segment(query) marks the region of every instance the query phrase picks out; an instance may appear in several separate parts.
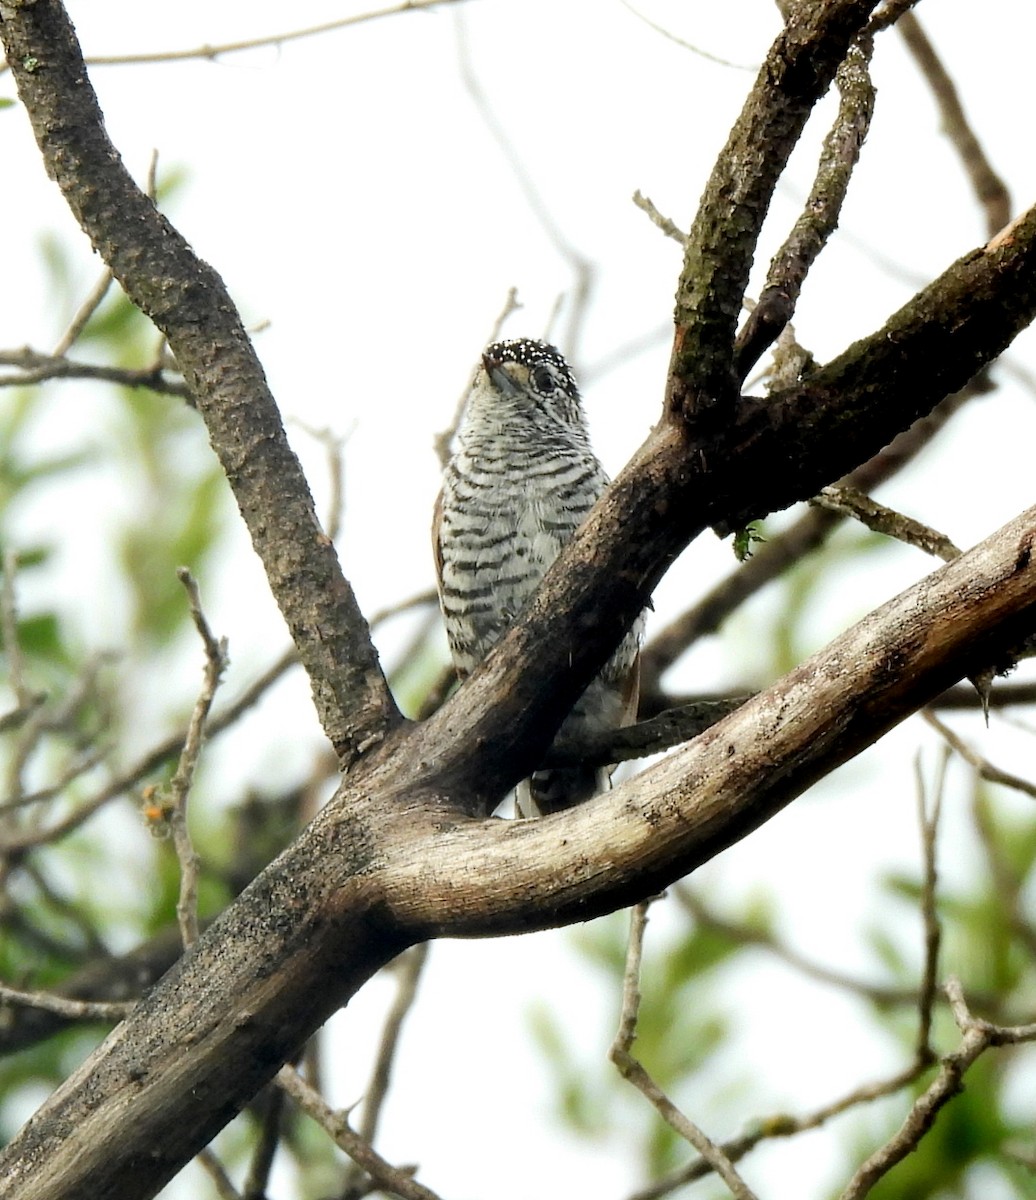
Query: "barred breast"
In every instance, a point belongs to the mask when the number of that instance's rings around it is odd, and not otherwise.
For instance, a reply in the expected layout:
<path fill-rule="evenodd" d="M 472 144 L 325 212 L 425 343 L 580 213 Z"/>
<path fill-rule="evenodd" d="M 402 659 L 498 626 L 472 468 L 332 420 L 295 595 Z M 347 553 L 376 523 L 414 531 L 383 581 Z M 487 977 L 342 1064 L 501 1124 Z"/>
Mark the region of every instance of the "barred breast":
<path fill-rule="evenodd" d="M 486 656 L 533 596 L 545 574 L 607 486 L 607 478 L 590 447 L 577 388 L 566 362 L 553 347 L 524 339 L 490 345 L 474 380 L 458 435 L 458 446 L 445 471 L 434 530 L 440 599 L 448 640 L 458 673 L 463 679 Z M 557 734 L 559 740 L 577 740 L 583 735 L 617 727 L 635 720 L 639 640 L 640 620 L 577 702 Z M 520 815 L 540 815 L 580 803 L 609 785 L 608 769 L 587 766 L 540 770 L 518 788 L 517 801 Z"/>

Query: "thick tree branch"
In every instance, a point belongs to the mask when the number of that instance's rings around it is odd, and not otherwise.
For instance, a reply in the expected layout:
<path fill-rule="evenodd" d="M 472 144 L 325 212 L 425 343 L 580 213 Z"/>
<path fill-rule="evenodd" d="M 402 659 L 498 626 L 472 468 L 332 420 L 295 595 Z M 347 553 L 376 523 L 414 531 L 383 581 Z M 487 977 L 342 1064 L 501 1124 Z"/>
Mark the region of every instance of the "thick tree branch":
<path fill-rule="evenodd" d="M 761 228 L 778 180 L 817 100 L 826 92 L 855 35 L 862 29 L 878 0 L 831 0 L 824 4 L 797 4 L 770 50 L 751 93 L 714 168 L 688 238 L 676 302 L 676 326 L 666 402 L 667 411 L 687 417 L 708 411 L 717 401 L 731 399 L 738 387 L 733 361 L 734 334 Z"/>
<path fill-rule="evenodd" d="M 367 758 L 346 778 L 336 799 L 208 931 L 12 1142 L 0 1162 L 0 1197 L 55 1200 L 88 1194 L 149 1197 L 243 1105 L 324 1019 L 403 946 L 438 935 L 467 936 L 512 933 L 586 919 L 653 894 L 755 828 L 820 777 L 873 741 L 952 682 L 990 658 L 1036 620 L 1036 509 L 1031 509 L 975 548 L 919 582 L 687 746 L 613 792 L 570 812 L 534 822 L 472 821 L 449 813 L 450 770 L 434 770 L 418 751 L 418 729 L 388 762 Z"/>
<path fill-rule="evenodd" d="M 318 712 L 326 732 L 347 765 L 400 718 L 388 691 L 365 623 L 330 542 L 320 528 L 305 478 L 288 442 L 262 369 L 219 274 L 199 259 L 133 181 L 108 137 L 72 26 L 59 0 L 18 0 L 4 5 L 0 27 L 6 55 L 48 169 L 93 245 L 131 299 L 164 333 L 208 431 L 311 681 Z"/>
<path fill-rule="evenodd" d="M 1036 313 L 1036 207 L 992 243 L 963 257 L 874 333 L 795 387 L 766 398 L 740 397 L 730 404 L 725 422 L 699 435 L 693 450 L 676 422 L 663 421 L 595 508 L 516 625 L 457 693 L 415 735 L 421 754 L 441 763 L 452 793 L 474 813 L 488 812 L 544 752 L 567 710 L 647 601 L 668 565 L 700 530 L 711 524 L 729 530 L 810 495 L 870 457 L 1002 351 Z M 473 745 L 487 751 L 475 760 Z"/>
<path fill-rule="evenodd" d="M 435 716 L 420 727 L 397 725 L 347 776 L 337 798 L 219 919 L 10 1144 L 0 1170 L 0 1198 L 150 1197 L 264 1084 L 318 1026 L 380 966 L 410 944 L 435 936 L 487 936 L 578 921 L 647 896 L 728 846 L 951 683 L 994 660 L 1036 621 L 1036 511 L 1032 510 L 870 616 L 768 690 L 639 778 L 586 806 L 539 822 L 475 820 L 541 756 L 565 713 L 627 628 L 674 556 L 706 525 L 738 524 L 816 491 L 865 458 L 999 353 L 1036 310 L 1036 214 L 1030 214 L 997 243 L 964 258 L 875 334 L 797 386 L 766 400 L 731 397 L 722 422 L 697 421 L 691 441 L 681 394 L 721 395 L 746 266 L 774 182 L 807 113 L 872 4 L 832 2 L 800 6 L 772 52 L 728 153 L 732 196 L 709 192 L 689 243 L 688 262 L 701 265 L 700 287 L 686 272 L 678 304 L 677 367 L 669 415 L 605 496 L 509 636 Z M 354 756 L 392 724 L 393 709 L 350 592 L 320 531 L 257 364 L 219 283 L 131 185 L 109 146 L 58 0 L 8 3 L 1 30 L 50 168 L 127 291 L 165 330 L 202 410 L 309 670 L 326 724 L 343 754 Z M 740 229 L 724 257 L 722 217 Z M 704 358 L 696 365 L 687 345 L 698 338 Z"/>
<path fill-rule="evenodd" d="M 735 346 L 735 370 L 738 381 L 743 381 L 760 356 L 781 335 L 793 316 L 807 274 L 837 226 L 844 199 L 872 119 L 875 94 L 868 69 L 874 40 L 866 37 L 851 45 L 835 76 L 841 100 L 835 121 L 824 142 L 816 176 L 798 221 L 770 265 L 767 279 L 756 305 L 739 334 Z"/>
<path fill-rule="evenodd" d="M 759 546 L 751 557 L 710 589 L 700 601 L 660 631 L 643 650 L 641 665 L 641 714 L 650 716 L 659 710 L 662 674 L 699 638 L 717 631 L 724 621 L 741 603 L 784 573 L 791 566 L 822 545 L 843 519 L 833 512 L 812 507 L 788 528 Z M 913 460 L 967 401 L 993 389 L 986 371 L 970 381 L 966 387 L 946 397 L 932 411 L 898 435 L 870 459 L 853 470 L 842 482 L 870 493 Z"/>

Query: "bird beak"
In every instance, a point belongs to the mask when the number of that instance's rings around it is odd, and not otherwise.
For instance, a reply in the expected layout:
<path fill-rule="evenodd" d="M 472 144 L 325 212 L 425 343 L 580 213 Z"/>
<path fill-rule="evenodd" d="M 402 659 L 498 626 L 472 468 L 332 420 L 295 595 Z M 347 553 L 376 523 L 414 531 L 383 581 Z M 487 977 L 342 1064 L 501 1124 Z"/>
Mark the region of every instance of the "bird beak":
<path fill-rule="evenodd" d="M 503 362 L 487 354 L 483 354 L 482 359 L 483 366 L 491 381 L 498 390 L 506 394 L 514 394 L 520 390 L 518 385 Z"/>

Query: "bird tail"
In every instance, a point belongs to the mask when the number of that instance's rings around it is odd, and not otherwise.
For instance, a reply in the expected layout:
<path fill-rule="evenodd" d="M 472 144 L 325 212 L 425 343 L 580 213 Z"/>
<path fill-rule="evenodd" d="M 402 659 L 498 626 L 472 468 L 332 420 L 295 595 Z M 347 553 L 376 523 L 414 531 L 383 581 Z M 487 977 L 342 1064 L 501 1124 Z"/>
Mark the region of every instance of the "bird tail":
<path fill-rule="evenodd" d="M 518 785 L 516 796 L 517 816 L 526 818 L 537 817 L 571 808 L 610 788 L 611 784 L 611 772 L 608 768 L 587 766 L 576 766 L 538 771 Z"/>

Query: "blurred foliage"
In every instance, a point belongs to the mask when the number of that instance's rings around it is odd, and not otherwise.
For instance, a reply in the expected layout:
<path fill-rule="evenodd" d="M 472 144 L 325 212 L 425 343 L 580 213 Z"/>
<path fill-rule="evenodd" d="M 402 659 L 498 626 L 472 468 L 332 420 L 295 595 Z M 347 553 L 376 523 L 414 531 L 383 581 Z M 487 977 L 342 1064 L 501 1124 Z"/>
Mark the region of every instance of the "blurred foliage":
<path fill-rule="evenodd" d="M 633 1052 L 665 1092 L 712 1135 L 734 1096 L 743 1129 L 773 1115 L 748 1109 L 758 1088 L 715 1068 L 715 1054 L 736 1045 L 739 1031 L 732 1014 L 754 1004 L 768 1004 L 764 989 L 746 997 L 738 969 L 746 955 L 765 953 L 768 941 L 775 945 L 780 898 L 750 893 L 720 914 L 724 929 L 694 920 L 687 908 L 670 899 L 652 907 L 641 974 L 642 1001 Z M 1032 952 L 1034 929 L 1025 919 L 1022 899 L 1036 889 L 1036 830 L 1029 814 L 997 787 L 975 783 L 972 799 L 976 837 L 968 852 L 977 866 L 973 882 L 938 887 L 937 902 L 942 934 L 939 979 L 954 973 L 963 979 L 975 1015 L 1004 1024 L 1028 1023 L 1036 1014 L 1036 972 Z M 1018 1086 L 1030 1098 L 1036 1045 L 992 1048 L 966 1073 L 963 1091 L 943 1108 L 923 1141 L 869 1193 L 878 1200 L 985 1200 L 989 1197 L 1027 1199 L 1036 1194 L 1032 1164 L 1036 1159 L 1031 1104 L 1017 1104 Z M 554 1082 L 558 1116 L 583 1139 L 605 1143 L 623 1136 L 647 1180 L 663 1179 L 697 1157 L 605 1060 L 604 1050 L 617 1027 L 629 918 L 618 914 L 572 934 L 572 945 L 615 999 L 613 1019 L 600 1035 L 601 1053 L 591 1061 L 580 1060 L 568 1047 L 561 1026 L 544 1008 L 533 1013 L 533 1029 Z M 873 986 L 916 994 L 922 966 L 919 931 L 923 883 L 918 873 L 890 873 L 882 882 L 882 922 L 861 934 L 874 962 Z M 873 1105 L 858 1105 L 839 1118 L 844 1157 L 827 1194 L 836 1200 L 856 1167 L 897 1131 L 911 1103 L 933 1082 L 938 1063 L 911 1085 Z M 900 1069 L 912 1062 L 919 1027 L 916 1003 L 890 1004 L 859 994 L 874 1036 L 899 1047 Z M 944 1003 L 936 1007 L 932 1044 L 937 1056 L 956 1050 L 961 1036 Z M 672 1195 L 726 1196 L 716 1180 L 709 1177 L 673 1190 Z M 789 1031 L 811 1053 L 808 1027 Z M 874 1078 L 844 1079 L 844 1093 Z M 751 1176 L 752 1153 L 742 1167 Z M 825 1045 L 823 1054 L 837 1054 L 837 1047 Z"/>
<path fill-rule="evenodd" d="M 143 678 L 163 678 L 162 656 L 179 638 L 196 638 L 176 567 L 186 563 L 201 579 L 219 547 L 229 513 L 228 492 L 197 416 L 181 400 L 87 382 L 4 390 L 0 407 L 0 546 L 16 568 L 5 584 L 16 605 L 17 653 L 5 642 L 1 705 L 0 772 L 6 809 L 0 805 L 0 845 L 46 832 L 102 790 L 128 731 L 141 737 L 140 714 L 123 694 L 128 670 Z M 59 839 L 0 857 L 0 979 L 15 986 L 36 988 L 56 985 L 83 965 L 121 951 L 169 925 L 174 918 L 180 875 L 170 843 L 150 836 L 131 796 L 113 799 L 97 817 Z M 70 1030 L 0 1061 L 0 1136 L 11 1132 L 9 1102 L 25 1089 L 46 1091 L 59 1082 L 99 1039 L 96 1027 Z M 112 287 L 78 339 L 74 353 L 116 365 L 143 365 L 155 359 L 159 335 L 116 287 Z M 80 578 L 74 605 L 56 603 L 68 574 L 64 513 L 83 519 L 84 497 L 101 496 L 116 479 L 118 504 L 95 515 L 117 570 L 99 574 L 104 591 L 91 592 L 93 581 Z M 68 251 L 49 237 L 40 248 L 56 310 L 75 311 L 84 289 Z M 103 605 L 130 613 L 123 641 L 109 649 L 89 646 L 76 606 Z M 191 827 L 206 862 L 210 845 L 225 844 L 224 819 L 199 808 Z M 201 879 L 201 912 L 217 912 L 230 896 L 225 880 L 210 871 Z M 164 695 L 170 712 L 188 713 L 195 694 Z M 75 448 L 55 451 L 68 427 L 84 431 Z M 158 781 L 176 765 L 170 761 L 150 781 Z M 171 730 L 155 728 L 155 741 Z M 18 687 L 10 672 L 19 663 Z M 112 595 L 121 586 L 127 601 Z"/>
<path fill-rule="evenodd" d="M 735 1111 L 740 1129 L 767 1126 L 780 1133 L 784 1124 L 779 1115 L 750 1110 L 760 1082 L 715 1069 L 718 1056 L 737 1061 L 738 1017 L 751 1004 L 767 1005 L 765 994 L 746 996 L 741 988 L 747 956 L 765 954 L 768 941 L 779 947 L 780 898 L 748 890 L 719 914 L 724 929 L 700 922 L 671 899 L 651 909 L 641 976 L 642 1000 L 633 1052 L 667 1095 L 712 1136 L 723 1135 L 723 1116 Z M 937 903 L 942 935 L 938 977 L 960 976 L 975 1015 L 1003 1024 L 1023 1024 L 1036 1019 L 1036 916 L 1036 826 L 1028 806 L 1004 788 L 973 782 L 970 845 L 938 848 L 972 865 L 971 880 L 937 886 Z M 1036 1194 L 1036 1142 L 1031 1105 L 1013 1101 L 1021 1076 L 1026 1097 L 1036 1065 L 1036 1045 L 990 1049 L 966 1074 L 963 1091 L 943 1108 L 923 1141 L 868 1194 L 879 1200 L 1028 1200 Z M 605 1144 L 622 1136 L 645 1181 L 667 1178 L 698 1157 L 609 1063 L 604 1052 L 618 1023 L 629 918 L 618 914 L 572 933 L 571 944 L 615 999 L 613 1018 L 599 1036 L 600 1053 L 588 1062 L 572 1053 L 560 1024 L 544 1007 L 532 1013 L 532 1027 L 554 1085 L 558 1115 L 580 1138 Z M 770 608 L 739 611 L 723 630 L 734 662 L 750 643 L 754 671 L 775 677 L 791 669 L 818 646 L 817 611 L 823 611 L 828 588 L 841 586 L 877 556 L 901 552 L 882 535 L 850 523 L 782 577 Z M 878 920 L 857 934 L 872 963 L 874 988 L 917 993 L 922 966 L 920 923 L 923 882 L 920 861 L 916 870 L 892 872 L 879 881 Z M 860 1104 L 838 1119 L 844 1156 L 826 1194 L 835 1200 L 856 1168 L 898 1130 L 912 1102 L 930 1085 L 939 1067 L 935 1063 L 912 1085 L 873 1105 Z M 861 992 L 859 1002 L 874 1039 L 898 1047 L 899 1069 L 907 1067 L 914 1057 L 918 1028 L 917 1003 L 889 1004 Z M 934 1014 L 932 1045 L 937 1056 L 956 1050 L 961 1034 L 941 1001 Z M 672 1190 L 674 1196 L 726 1197 L 730 1193 L 711 1175 Z M 752 542 L 780 535 L 763 522 L 750 530 Z M 871 1074 L 844 1080 L 843 1092 L 876 1081 Z M 802 1039 L 804 1055 L 810 1053 L 808 1026 L 788 1034 Z M 751 1152 L 740 1168 L 752 1179 Z M 779 1093 L 781 1079 L 766 1081 Z"/>
<path fill-rule="evenodd" d="M 127 677 L 163 682 L 169 649 L 194 635 L 176 568 L 185 563 L 203 581 L 219 550 L 230 509 L 227 488 L 195 414 L 179 400 L 91 384 L 6 392 L 0 409 L 0 549 L 16 555 L 17 653 L 6 643 L 0 757 L 5 799 L 20 802 L 0 814 L 0 844 L 57 823 L 96 794 L 108 776 L 103 756 L 132 732 L 139 741 L 138 712 L 123 700 Z M 85 964 L 117 954 L 170 927 L 181 877 L 171 846 L 121 797 L 94 820 L 57 841 L 0 857 L 0 980 L 22 987 L 54 987 Z M 738 1039 L 737 1005 L 766 1004 L 765 995 L 730 995 L 749 955 L 762 955 L 782 923 L 779 897 L 745 892 L 722 913 L 725 929 L 699 921 L 673 902 L 653 908 L 640 981 L 643 995 L 634 1052 L 665 1092 L 703 1123 L 736 1107 L 743 1127 L 773 1115 L 753 1110 L 751 1068 L 717 1073 L 716 1062 Z M 977 865 L 970 881 L 941 887 L 937 898 L 944 932 L 941 974 L 957 972 L 990 1020 L 1025 1021 L 1036 1011 L 1035 933 L 1025 918 L 1036 884 L 1036 823 L 991 788 L 974 789 L 972 842 L 963 850 Z M 992 1050 L 969 1072 L 964 1092 L 941 1112 L 928 1138 L 871 1193 L 880 1200 L 984 1200 L 983 1189 L 995 1178 L 998 1197 L 1031 1197 L 1036 1184 L 1021 1160 L 1034 1155 L 1031 1115 L 1010 1099 L 1021 1069 L 1032 1070 L 1036 1047 Z M 559 1119 L 587 1141 L 622 1142 L 645 1179 L 660 1179 L 695 1156 L 601 1055 L 589 1061 L 573 1051 L 554 1012 L 542 1006 L 532 1014 L 533 1031 L 552 1079 Z M 779 601 L 745 638 L 740 613 L 728 626 L 732 659 L 750 645 L 754 670 L 779 675 L 816 647 L 815 616 L 827 586 L 889 548 L 882 536 L 849 526 L 779 581 Z M 296 792 L 276 799 L 248 794 L 222 813 L 202 804 L 192 812 L 192 833 L 203 860 L 201 915 L 214 915 L 288 839 L 306 810 L 305 780 Z M 53 599 L 62 557 L 62 515 L 105 480 L 116 480 L 118 503 L 99 516 L 111 561 L 103 595 L 82 587 L 75 600 L 126 610 L 119 661 L 103 658 L 88 642 L 75 614 Z M 25 1107 L 66 1077 L 103 1032 L 94 1026 L 67 1030 L 0 1059 L 0 1138 L 9 1133 Z M 886 989 L 916 989 L 921 965 L 915 920 L 909 939 L 898 916 L 917 914 L 923 889 L 919 872 L 900 871 L 882 880 L 881 919 L 862 935 L 874 965 L 874 984 Z M 156 332 L 114 287 L 80 334 L 76 348 L 115 365 L 146 366 L 161 351 Z M 618 913 L 572 933 L 573 946 L 614 1002 L 598 1044 L 606 1048 L 617 1025 L 629 918 Z M 830 1188 L 832 1198 L 855 1166 L 895 1131 L 912 1099 L 932 1081 L 933 1067 L 906 1093 L 840 1117 L 845 1159 Z M 403 710 L 415 713 L 442 675 L 437 626 L 413 614 L 414 636 L 391 673 Z M 286 1142 L 304 1169 L 300 1195 L 331 1195 L 340 1179 L 339 1155 L 315 1125 L 300 1121 L 289 1128 Z M 870 1028 L 910 1063 L 917 1033 L 917 1007 L 861 1000 Z M 74 313 L 80 287 L 65 248 L 50 239 L 41 248 L 52 294 Z M 92 412 L 80 445 L 55 453 L 47 436 L 72 398 Z M 245 1161 L 254 1143 L 256 1115 L 249 1112 L 219 1138 L 218 1151 L 231 1166 Z M 939 1054 L 954 1049 L 959 1036 L 945 1009 L 938 1010 L 933 1037 Z M 740 557 L 774 533 L 767 521 L 743 530 L 734 544 Z M 164 696 L 170 712 L 187 713 L 194 694 Z M 724 1195 L 712 1179 L 673 1194 Z M 31 805 L 20 801 L 53 785 L 55 796 Z M 146 782 L 161 783 L 174 767 L 168 760 Z M 11 664 L 22 662 L 22 689 L 12 687 Z"/>

